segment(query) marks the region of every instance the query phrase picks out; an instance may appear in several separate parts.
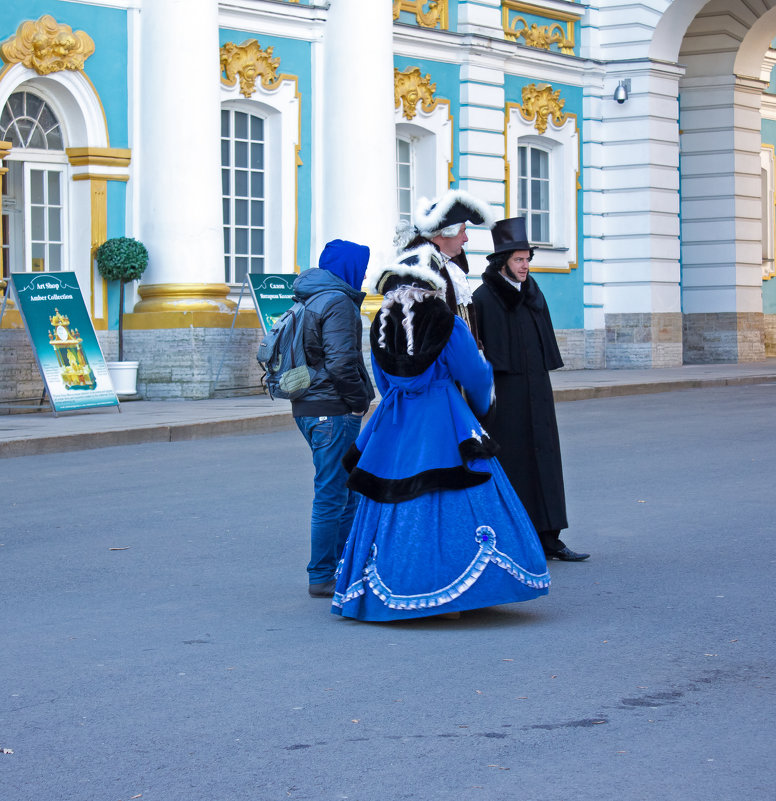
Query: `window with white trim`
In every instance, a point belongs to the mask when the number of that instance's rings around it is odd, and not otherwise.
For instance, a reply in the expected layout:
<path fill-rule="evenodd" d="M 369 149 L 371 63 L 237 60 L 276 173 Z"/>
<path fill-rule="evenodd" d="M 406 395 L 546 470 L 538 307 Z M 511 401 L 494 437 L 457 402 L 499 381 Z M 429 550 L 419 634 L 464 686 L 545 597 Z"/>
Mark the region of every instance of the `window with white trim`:
<path fill-rule="evenodd" d="M 400 220 L 411 221 L 414 204 L 414 190 L 413 147 L 410 139 L 397 137 L 396 142 L 396 166 L 397 188 L 397 203 Z"/>
<path fill-rule="evenodd" d="M 556 127 L 552 121 L 541 135 L 537 132 L 534 121 L 524 119 L 517 104 L 509 104 L 507 111 L 508 205 L 509 216 L 526 216 L 529 241 L 537 246 L 532 266 L 540 269 L 566 271 L 577 266 L 578 213 L 577 196 L 579 169 L 579 136 L 574 115 L 570 115 L 561 127 Z"/>
<path fill-rule="evenodd" d="M 223 225 L 225 264 L 225 282 L 233 284 L 242 283 L 247 273 L 263 273 L 265 268 L 265 121 L 261 116 L 225 107 L 221 112 L 221 146 Z"/>
<path fill-rule="evenodd" d="M 2 226 L 3 234 L 2 273 L 5 278 L 12 272 L 67 270 L 67 206 L 66 201 L 67 163 L 61 126 L 51 107 L 40 97 L 31 91 L 18 91 L 11 95 L 0 113 L 0 140 L 12 142 L 12 150 L 5 163 L 9 172 L 2 177 Z"/>
<path fill-rule="evenodd" d="M 534 145 L 526 144 L 518 146 L 518 204 L 517 215 L 526 217 L 529 242 L 536 244 L 551 244 L 550 225 L 550 153 L 545 149 Z"/>

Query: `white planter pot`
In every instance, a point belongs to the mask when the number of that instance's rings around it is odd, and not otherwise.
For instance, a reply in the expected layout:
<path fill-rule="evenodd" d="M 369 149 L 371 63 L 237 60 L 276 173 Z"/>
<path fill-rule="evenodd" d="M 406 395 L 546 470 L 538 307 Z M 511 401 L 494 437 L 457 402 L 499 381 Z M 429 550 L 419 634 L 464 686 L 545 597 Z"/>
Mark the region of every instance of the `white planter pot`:
<path fill-rule="evenodd" d="M 130 396 L 136 394 L 136 385 L 139 362 L 135 361 L 124 361 L 120 362 L 106 362 L 110 377 L 115 391 L 118 396 Z"/>

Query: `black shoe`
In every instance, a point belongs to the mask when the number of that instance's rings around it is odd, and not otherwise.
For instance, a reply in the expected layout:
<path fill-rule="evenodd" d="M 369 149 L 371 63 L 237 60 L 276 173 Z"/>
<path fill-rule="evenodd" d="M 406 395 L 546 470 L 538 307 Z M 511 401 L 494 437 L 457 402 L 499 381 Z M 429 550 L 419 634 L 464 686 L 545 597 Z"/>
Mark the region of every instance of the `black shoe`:
<path fill-rule="evenodd" d="M 547 560 L 555 559 L 563 561 L 570 561 L 574 562 L 586 560 L 591 555 L 587 553 L 577 553 L 564 546 L 562 549 L 554 551 L 545 550 L 545 555 Z"/>
<path fill-rule="evenodd" d="M 336 584 L 336 580 L 333 579 L 327 582 L 308 585 L 308 592 L 311 597 L 322 598 L 330 598 L 334 596 L 334 593 Z"/>

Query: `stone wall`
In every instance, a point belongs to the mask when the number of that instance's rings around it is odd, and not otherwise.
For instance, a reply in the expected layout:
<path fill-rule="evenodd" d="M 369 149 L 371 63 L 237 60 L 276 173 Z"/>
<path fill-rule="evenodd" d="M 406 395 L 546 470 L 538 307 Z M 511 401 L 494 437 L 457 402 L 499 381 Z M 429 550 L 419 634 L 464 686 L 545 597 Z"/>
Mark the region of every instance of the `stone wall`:
<path fill-rule="evenodd" d="M 606 332 L 605 359 L 605 368 L 643 368 L 680 366 L 682 362 L 682 315 L 678 313 L 636 313 L 632 314 L 607 314 L 605 318 Z"/>
<path fill-rule="evenodd" d="M 729 313 L 697 313 L 684 315 L 683 323 L 684 363 L 691 364 L 745 362 L 764 360 L 766 353 L 764 314 L 760 313 Z"/>
<path fill-rule="evenodd" d="M 764 314 L 763 319 L 765 355 L 767 358 L 776 357 L 776 314 Z"/>

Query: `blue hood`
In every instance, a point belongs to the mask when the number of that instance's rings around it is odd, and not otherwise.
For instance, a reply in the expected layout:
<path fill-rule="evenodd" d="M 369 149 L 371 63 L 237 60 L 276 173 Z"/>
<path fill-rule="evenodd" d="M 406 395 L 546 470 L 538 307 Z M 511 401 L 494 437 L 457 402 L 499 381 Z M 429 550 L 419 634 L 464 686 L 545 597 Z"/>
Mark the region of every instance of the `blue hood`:
<path fill-rule="evenodd" d="M 369 259 L 370 252 L 369 247 L 345 240 L 337 239 L 327 243 L 322 252 L 319 259 L 318 267 L 332 273 L 344 281 L 357 291 L 361 290 Z"/>

